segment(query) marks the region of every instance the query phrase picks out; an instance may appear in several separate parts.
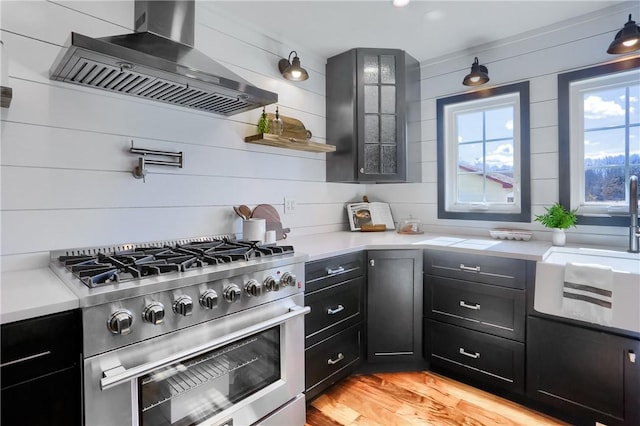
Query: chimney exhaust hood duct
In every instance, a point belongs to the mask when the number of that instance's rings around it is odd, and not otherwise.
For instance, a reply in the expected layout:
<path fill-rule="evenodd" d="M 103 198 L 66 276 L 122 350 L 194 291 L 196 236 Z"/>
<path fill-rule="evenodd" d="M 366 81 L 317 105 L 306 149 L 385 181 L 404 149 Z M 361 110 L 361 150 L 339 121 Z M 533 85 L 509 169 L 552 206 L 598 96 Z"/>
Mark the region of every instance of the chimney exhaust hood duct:
<path fill-rule="evenodd" d="M 220 64 L 193 48 L 195 16 L 195 0 L 171 1 L 149 1 L 135 0 L 135 33 L 101 38 L 92 38 L 72 32 L 66 47 L 58 55 L 50 72 L 51 79 L 159 101 L 228 116 L 278 102 L 278 94 L 255 87 Z"/>

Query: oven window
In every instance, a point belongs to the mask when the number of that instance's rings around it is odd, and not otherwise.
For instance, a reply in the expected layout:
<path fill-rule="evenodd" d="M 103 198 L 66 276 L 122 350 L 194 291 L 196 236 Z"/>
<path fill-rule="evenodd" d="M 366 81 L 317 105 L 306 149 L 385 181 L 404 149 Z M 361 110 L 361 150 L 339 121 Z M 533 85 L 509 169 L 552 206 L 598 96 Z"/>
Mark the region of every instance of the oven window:
<path fill-rule="evenodd" d="M 159 426 L 167 425 L 184 426 L 196 424 L 220 412 L 280 379 L 280 327 L 275 327 L 207 353 L 173 365 L 165 367 L 138 379 L 141 424 Z"/>

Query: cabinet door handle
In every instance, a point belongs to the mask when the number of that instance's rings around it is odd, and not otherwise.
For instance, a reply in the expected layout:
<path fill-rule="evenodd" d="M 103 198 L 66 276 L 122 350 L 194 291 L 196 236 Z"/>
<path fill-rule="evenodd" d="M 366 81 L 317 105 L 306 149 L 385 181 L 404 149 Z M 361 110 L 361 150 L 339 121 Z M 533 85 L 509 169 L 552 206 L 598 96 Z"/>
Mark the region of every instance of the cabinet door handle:
<path fill-rule="evenodd" d="M 333 275 L 337 274 L 342 273 L 345 271 L 344 267 L 340 266 L 336 268 L 335 269 L 327 268 L 327 274 L 329 275 Z"/>
<path fill-rule="evenodd" d="M 476 266 L 472 267 L 463 265 L 465 264 L 460 264 L 459 269 L 463 270 L 464 271 L 476 272 L 480 272 L 480 266 Z"/>
<path fill-rule="evenodd" d="M 46 351 L 44 352 L 28 356 L 15 360 L 9 361 L 0 365 L 0 367 L 4 367 L 20 363 L 38 358 L 52 354 L 51 353 L 51 351 Z"/>
<path fill-rule="evenodd" d="M 373 259 L 369 260 L 369 262 L 370 266 L 374 267 L 375 265 L 375 261 L 376 260 Z"/>
<path fill-rule="evenodd" d="M 465 351 L 465 349 L 461 347 L 459 349 L 459 353 L 466 356 L 471 358 L 476 359 L 480 358 L 480 353 L 476 352 L 472 353 Z"/>
<path fill-rule="evenodd" d="M 634 351 L 633 350 L 629 350 L 628 353 L 629 361 L 632 363 L 636 363 L 636 355 Z"/>
<path fill-rule="evenodd" d="M 333 359 L 328 359 L 327 362 L 330 365 L 334 365 L 336 364 L 344 359 L 344 355 L 342 353 L 338 353 L 338 354 L 335 360 Z"/>
<path fill-rule="evenodd" d="M 471 305 L 472 304 L 467 304 L 465 301 L 461 300 L 459 302 L 459 306 L 465 308 L 473 310 L 480 310 L 481 307 L 480 304 L 476 304 L 478 303 Z"/>
<path fill-rule="evenodd" d="M 327 310 L 327 314 L 329 315 L 333 315 L 338 313 L 345 309 L 343 305 L 339 304 L 335 309 L 329 308 Z"/>

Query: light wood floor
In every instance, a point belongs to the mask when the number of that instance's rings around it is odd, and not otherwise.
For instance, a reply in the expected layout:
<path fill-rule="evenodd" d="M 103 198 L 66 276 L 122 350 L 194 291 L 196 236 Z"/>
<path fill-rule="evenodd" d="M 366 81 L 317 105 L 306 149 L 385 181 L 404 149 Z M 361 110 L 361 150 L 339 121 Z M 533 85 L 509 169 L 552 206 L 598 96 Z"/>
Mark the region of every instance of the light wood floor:
<path fill-rule="evenodd" d="M 523 406 L 430 372 L 413 372 L 411 373 L 383 373 L 371 375 L 353 375 L 331 388 L 324 394 L 315 399 L 307 408 L 307 426 L 370 425 L 386 426 L 395 425 L 463 425 L 467 426 L 488 425 L 524 425 L 528 426 L 561 425 L 565 424 L 553 418 L 531 410 Z"/>

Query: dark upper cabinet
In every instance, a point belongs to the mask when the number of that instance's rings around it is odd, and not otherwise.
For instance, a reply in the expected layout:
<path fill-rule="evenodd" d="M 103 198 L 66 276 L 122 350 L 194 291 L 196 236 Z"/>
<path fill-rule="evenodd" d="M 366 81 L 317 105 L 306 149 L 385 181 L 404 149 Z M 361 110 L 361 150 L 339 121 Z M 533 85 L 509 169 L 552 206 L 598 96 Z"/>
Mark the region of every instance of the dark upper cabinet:
<path fill-rule="evenodd" d="M 402 50 L 359 48 L 353 49 L 328 59 L 326 69 L 327 143 L 337 146 L 336 151 L 327 154 L 326 168 L 327 182 L 419 182 L 421 178 L 421 138 L 420 69 L 419 62 Z"/>

